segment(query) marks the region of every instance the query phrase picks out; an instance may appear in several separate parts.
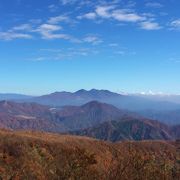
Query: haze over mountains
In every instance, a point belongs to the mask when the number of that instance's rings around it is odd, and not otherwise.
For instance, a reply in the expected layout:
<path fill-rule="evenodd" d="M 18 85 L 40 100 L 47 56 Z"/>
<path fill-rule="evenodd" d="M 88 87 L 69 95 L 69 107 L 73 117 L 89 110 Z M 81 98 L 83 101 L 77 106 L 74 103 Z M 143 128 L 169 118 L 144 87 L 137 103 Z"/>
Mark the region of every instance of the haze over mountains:
<path fill-rule="evenodd" d="M 163 123 L 146 118 L 136 113 L 131 111 L 118 109 L 118 108 L 109 104 L 103 103 L 96 101 L 92 101 L 81 106 L 74 106 L 54 107 L 45 105 L 41 105 L 36 103 L 20 103 L 8 101 L 0 101 L 0 127 L 11 130 L 35 130 L 49 132 L 65 133 L 79 135 L 83 135 L 105 140 L 113 141 L 126 140 L 171 140 L 180 138 L 179 135 L 179 126 L 169 126 Z"/>
<path fill-rule="evenodd" d="M 73 93 L 69 92 L 56 92 L 51 94 L 40 96 L 34 97 L 25 95 L 9 94 L 0 94 L 0 100 L 9 100 L 17 102 L 21 102 L 36 103 L 53 107 L 72 106 L 80 106 L 89 102 L 94 101 L 98 101 L 104 103 L 110 104 L 118 108 L 136 112 L 147 118 L 158 120 L 165 123 L 172 125 L 180 124 L 179 112 L 180 110 L 180 96 L 176 95 L 149 94 L 145 95 L 139 94 L 120 94 L 111 92 L 107 90 L 99 90 L 93 89 L 89 91 L 82 89 Z"/>
<path fill-rule="evenodd" d="M 128 94 L 120 94 L 116 93 L 106 90 L 101 90 L 93 89 L 88 91 L 83 89 L 80 90 L 73 93 L 71 92 L 62 91 L 64 92 L 56 92 L 51 94 L 40 96 L 33 97 L 31 96 L 12 94 L 0 94 L 0 100 L 12 100 L 28 102 L 34 102 L 45 105 L 57 106 L 74 105 L 82 105 L 88 102 L 93 101 L 98 101 L 114 105 L 115 106 L 122 109 L 137 110 L 151 109 L 160 110 L 171 110 L 180 109 L 180 96 L 176 95 L 177 96 L 173 95 L 172 96 L 168 95 L 154 95 Z"/>
<path fill-rule="evenodd" d="M 139 179 L 142 179 L 153 176 L 157 179 L 161 179 L 165 177 L 170 179 L 179 177 L 179 155 L 180 123 L 180 104 L 171 101 L 167 101 L 134 95 L 126 95 L 114 93 L 106 90 L 93 90 L 88 91 L 84 90 L 80 90 L 74 93 L 64 92 L 56 92 L 51 94 L 38 97 L 34 97 L 14 94 L 0 95 L 0 99 L 5 99 L 0 102 L 0 130 L 0 150 L 0 156 L 1 160 L 0 171 L 0 178 L 9 177 L 16 177 L 22 179 L 30 179 L 40 177 L 44 179 L 57 179 L 64 176 L 64 179 L 73 178 L 79 179 L 85 177 L 84 179 L 120 179 L 126 177 L 126 179 L 133 179 L 137 175 Z M 171 167 L 173 169 L 166 169 L 161 167 Z"/>
<path fill-rule="evenodd" d="M 130 116 L 138 116 L 127 111 L 121 110 L 111 105 L 106 104 L 93 101 L 81 106 L 66 106 L 62 108 L 52 108 L 49 106 L 41 105 L 34 103 L 19 103 L 8 101 L 0 101 L 0 123 L 5 127 L 12 129 L 33 129 L 45 131 L 56 132 L 65 132 L 70 131 L 77 130 L 94 126 L 101 123 L 119 118 L 124 118 Z"/>
<path fill-rule="evenodd" d="M 0 93 L 0 100 L 22 100 L 23 99 L 24 100 L 32 98 L 33 96 L 24 95 L 20 94 L 8 93 Z"/>

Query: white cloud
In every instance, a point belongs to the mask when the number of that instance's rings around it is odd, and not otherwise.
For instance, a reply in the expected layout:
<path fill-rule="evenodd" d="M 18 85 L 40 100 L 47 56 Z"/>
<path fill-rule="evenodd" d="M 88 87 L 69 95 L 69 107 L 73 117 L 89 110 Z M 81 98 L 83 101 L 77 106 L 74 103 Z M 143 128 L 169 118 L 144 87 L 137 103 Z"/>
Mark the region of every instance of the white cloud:
<path fill-rule="evenodd" d="M 98 6 L 95 11 L 98 16 L 105 18 L 111 18 L 111 15 L 110 10 L 114 9 L 116 7 L 114 6 Z"/>
<path fill-rule="evenodd" d="M 69 17 L 64 15 L 59 15 L 61 16 L 57 16 L 49 18 L 48 23 L 51 24 L 58 24 L 60 22 L 69 22 L 70 21 Z"/>
<path fill-rule="evenodd" d="M 44 24 L 40 25 L 36 30 L 33 31 L 35 32 L 39 32 L 42 36 L 44 39 L 50 39 L 61 38 L 62 35 L 63 38 L 62 34 L 61 37 L 59 34 L 53 34 L 53 32 L 61 30 L 62 28 L 61 26 L 48 24 Z"/>
<path fill-rule="evenodd" d="M 28 31 L 32 30 L 32 26 L 29 24 L 21 24 L 21 25 L 13 27 L 12 30 L 15 31 Z"/>
<path fill-rule="evenodd" d="M 99 51 L 93 48 L 66 48 L 68 49 L 63 48 L 61 49 L 44 49 L 39 52 L 41 55 L 38 57 L 28 58 L 29 60 L 34 61 L 47 61 L 57 60 L 55 61 L 62 60 L 70 60 L 81 57 L 85 58 L 91 56 L 95 55 L 99 53 Z"/>
<path fill-rule="evenodd" d="M 83 40 L 84 42 L 91 43 L 94 45 L 95 45 L 99 44 L 103 42 L 99 37 L 92 35 L 88 35 L 90 36 L 86 36 Z"/>
<path fill-rule="evenodd" d="M 113 10 L 112 16 L 113 18 L 119 21 L 130 22 L 135 22 L 142 21 L 146 19 L 144 16 L 141 16 L 135 13 L 130 13 L 123 10 L 115 10 L 114 12 Z"/>
<path fill-rule="evenodd" d="M 7 40 L 22 39 L 32 39 L 33 37 L 31 35 L 23 33 L 19 33 L 8 31 L 10 32 L 0 32 L 0 39 L 3 40 Z"/>
<path fill-rule="evenodd" d="M 90 20 L 96 19 L 97 16 L 96 13 L 92 12 L 88 13 L 87 13 L 81 16 L 76 17 L 79 19 L 85 19 L 83 18 L 88 19 L 92 19 Z"/>
<path fill-rule="evenodd" d="M 180 19 L 179 19 L 172 21 L 170 24 L 170 25 L 172 29 L 176 29 L 180 30 Z"/>
<path fill-rule="evenodd" d="M 0 39 L 3 40 L 7 40 L 22 39 L 31 39 L 34 37 L 30 34 L 32 29 L 32 28 L 30 24 L 20 24 L 22 25 L 15 26 L 10 29 L 5 31 L 1 31 L 0 34 Z"/>
<path fill-rule="evenodd" d="M 108 5 L 110 6 L 97 6 L 94 12 L 90 12 L 81 16 L 78 16 L 79 19 L 83 19 L 84 18 L 94 20 L 98 18 L 109 19 L 113 19 L 122 22 L 130 22 L 134 23 L 146 21 L 149 19 L 149 13 L 148 16 L 145 14 L 138 14 L 135 12 L 129 9 L 117 9 L 116 6 L 112 5 Z M 152 22 L 151 25 L 154 25 Z"/>
<path fill-rule="evenodd" d="M 140 25 L 141 29 L 148 30 L 158 30 L 162 28 L 159 24 L 155 22 L 145 21 L 146 22 L 141 22 Z"/>
<path fill-rule="evenodd" d="M 36 30 L 33 31 L 35 32 L 39 32 L 42 36 L 43 39 L 47 39 L 51 40 L 56 39 L 61 39 L 68 40 L 72 42 L 79 43 L 80 41 L 80 40 L 71 36 L 67 34 L 61 33 L 58 31 L 62 30 L 62 27 L 58 25 L 48 24 L 44 24 L 40 25 Z"/>
<path fill-rule="evenodd" d="M 58 25 L 46 24 L 42 24 L 38 29 L 40 32 L 43 31 L 41 32 L 46 31 L 55 31 L 63 29 L 62 28 L 62 27 Z"/>
<path fill-rule="evenodd" d="M 72 38 L 70 36 L 66 34 L 61 34 L 59 33 L 55 34 L 46 32 L 43 34 L 43 38 L 46 39 L 64 39 L 69 40 Z"/>
<path fill-rule="evenodd" d="M 56 12 L 58 10 L 58 6 L 54 4 L 52 4 L 48 6 L 49 11 L 52 12 Z"/>
<path fill-rule="evenodd" d="M 64 5 L 72 4 L 76 2 L 78 0 L 60 0 L 59 2 Z"/>
<path fill-rule="evenodd" d="M 78 19 L 82 19 L 85 18 L 85 19 L 98 20 L 104 19 L 120 21 L 118 22 L 123 23 L 134 23 L 140 26 L 141 29 L 148 30 L 158 30 L 162 28 L 162 26 L 160 26 L 158 22 L 154 22 L 156 21 L 155 15 L 151 13 L 138 13 L 133 9 L 128 9 L 130 8 L 124 9 L 120 9 L 118 5 L 116 3 L 115 5 L 109 4 L 103 4 L 102 2 L 102 5 L 96 6 L 94 11 L 93 11 L 77 17 Z M 150 5 L 159 6 L 161 5 L 157 3 L 150 4 L 150 3 L 146 5 Z M 175 25 L 173 26 L 178 25 L 178 21 L 172 23 Z"/>
<path fill-rule="evenodd" d="M 147 8 L 148 7 L 155 8 L 162 8 L 164 6 L 160 3 L 156 2 L 150 2 L 146 3 Z"/>

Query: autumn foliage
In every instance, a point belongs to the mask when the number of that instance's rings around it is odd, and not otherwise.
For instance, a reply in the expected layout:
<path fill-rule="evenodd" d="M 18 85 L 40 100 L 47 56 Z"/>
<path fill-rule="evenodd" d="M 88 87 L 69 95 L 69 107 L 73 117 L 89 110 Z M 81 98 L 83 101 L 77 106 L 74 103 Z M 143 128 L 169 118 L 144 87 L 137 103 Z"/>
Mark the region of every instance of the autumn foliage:
<path fill-rule="evenodd" d="M 165 180 L 178 179 L 180 176 L 180 142 L 165 142 L 161 141 L 157 142 L 148 141 L 140 142 L 128 142 L 116 143 L 116 144 L 105 142 L 83 137 L 76 137 L 61 135 L 32 132 L 18 132 L 0 131 L 0 179 L 6 180 L 15 179 L 19 180 L 30 179 L 47 179 L 54 180 L 58 179 L 67 180 L 84 180 L 88 179 L 107 180 L 150 180 L 159 180 L 160 179 Z"/>

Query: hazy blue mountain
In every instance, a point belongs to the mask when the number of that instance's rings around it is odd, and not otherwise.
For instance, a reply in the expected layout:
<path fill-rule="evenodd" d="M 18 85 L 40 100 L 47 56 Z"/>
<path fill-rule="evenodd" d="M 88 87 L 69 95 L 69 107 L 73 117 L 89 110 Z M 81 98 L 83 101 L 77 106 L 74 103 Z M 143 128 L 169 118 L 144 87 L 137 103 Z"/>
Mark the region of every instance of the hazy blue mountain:
<path fill-rule="evenodd" d="M 83 89 L 73 93 L 69 92 L 57 92 L 50 94 L 37 97 L 29 99 L 28 101 L 34 102 L 45 105 L 57 106 L 76 105 L 82 105 L 91 101 L 97 101 L 110 104 L 115 106 L 121 109 L 127 109 L 133 111 L 143 110 L 147 109 L 164 110 L 173 110 L 180 109 L 180 104 L 175 103 L 166 101 L 158 101 L 152 100 L 147 98 L 134 95 L 124 95 L 116 93 L 111 92 L 107 90 L 99 90 L 93 89 L 89 91 L 83 90 Z"/>
<path fill-rule="evenodd" d="M 11 93 L 13 94 L 9 93 L 0 93 L 0 101 L 5 100 L 26 100 L 32 98 L 32 96 L 25 95 L 21 94 L 15 94 Z"/>
<path fill-rule="evenodd" d="M 30 101 L 31 101 L 46 105 L 62 106 L 69 105 L 82 105 L 91 101 L 97 101 L 106 102 L 107 99 L 113 99 L 121 97 L 122 95 L 108 91 L 109 90 L 99 90 L 93 89 L 89 91 L 87 91 L 83 89 L 80 90 L 73 93 L 69 92 L 62 91 L 64 92 L 57 92 L 50 94 L 37 97 L 31 99 Z"/>
<path fill-rule="evenodd" d="M 156 120 L 158 120 L 167 124 L 173 125 L 180 124 L 180 109 L 168 111 L 169 110 L 160 110 L 162 111 L 158 110 L 151 109 L 149 110 L 138 111 L 140 112 L 138 113 L 145 117 Z"/>
<path fill-rule="evenodd" d="M 62 133 L 66 133 L 70 132 L 79 135 L 84 135 L 101 139 L 113 141 L 124 140 L 134 140 L 157 139 L 162 139 L 166 140 L 176 138 L 174 137 L 179 137 L 179 126 L 169 126 L 162 123 L 145 118 L 141 116 L 136 113 L 125 110 L 119 109 L 111 105 L 105 103 L 101 103 L 97 101 L 92 101 L 81 106 L 67 106 L 59 108 L 55 108 L 50 106 L 40 105 L 36 103 L 19 103 L 8 101 L 0 101 L 0 128 L 15 130 L 36 130 L 41 131 Z"/>

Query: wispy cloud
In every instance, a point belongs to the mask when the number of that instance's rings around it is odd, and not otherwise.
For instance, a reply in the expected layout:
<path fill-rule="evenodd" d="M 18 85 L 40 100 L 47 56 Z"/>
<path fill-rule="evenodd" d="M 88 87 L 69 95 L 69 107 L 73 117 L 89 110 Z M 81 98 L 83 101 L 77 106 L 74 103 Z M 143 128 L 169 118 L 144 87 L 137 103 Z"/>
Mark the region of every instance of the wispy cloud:
<path fill-rule="evenodd" d="M 58 6 L 54 4 L 52 4 L 48 6 L 49 11 L 52 12 L 56 12 L 58 10 Z"/>
<path fill-rule="evenodd" d="M 158 30 L 163 28 L 156 22 L 146 21 L 140 23 L 140 28 L 146 30 Z"/>
<path fill-rule="evenodd" d="M 33 31 L 35 32 L 39 32 L 42 36 L 43 39 L 64 39 L 69 40 L 72 38 L 69 35 L 61 33 L 56 33 L 57 31 L 62 30 L 62 27 L 58 25 L 47 24 L 43 24 L 41 25 L 35 30 Z"/>
<path fill-rule="evenodd" d="M 13 31 L 31 31 L 32 29 L 32 28 L 31 24 L 21 24 L 21 25 L 13 27 L 12 30 Z"/>
<path fill-rule="evenodd" d="M 163 6 L 163 4 L 156 2 L 147 2 L 146 5 L 147 7 L 156 8 L 162 8 Z"/>
<path fill-rule="evenodd" d="M 62 15 L 58 15 L 60 16 L 57 16 L 49 18 L 48 23 L 51 24 L 57 24 L 61 22 L 70 22 L 70 18 L 68 16 Z"/>
<path fill-rule="evenodd" d="M 139 15 L 135 13 L 128 12 L 125 10 L 115 10 L 114 12 L 113 10 L 112 16 L 113 18 L 119 21 L 128 22 L 137 22 L 142 21 L 146 19 L 146 17 Z"/>
<path fill-rule="evenodd" d="M 77 16 L 78 19 L 89 19 L 93 20 L 96 19 L 97 16 L 96 13 L 92 12 L 88 13 L 87 13 L 83 15 Z"/>
<path fill-rule="evenodd" d="M 97 36 L 93 35 L 89 35 L 87 36 L 82 40 L 85 42 L 90 43 L 94 45 L 95 45 L 99 44 L 103 42 L 103 40 L 102 40 Z"/>
<path fill-rule="evenodd" d="M 98 23 L 103 22 L 107 20 L 112 22 L 116 24 L 121 23 L 124 25 L 131 23 L 133 23 L 139 28 L 146 30 L 158 30 L 164 27 L 158 23 L 156 18 L 153 14 L 146 12 L 147 13 L 142 13 L 137 12 L 136 8 L 136 4 L 131 1 L 126 2 L 122 2 L 122 0 L 116 0 L 110 1 L 102 0 L 98 0 L 95 2 L 88 0 L 85 1 L 81 0 L 58 0 L 57 6 L 54 4 L 49 5 L 48 8 L 53 11 L 56 10 L 59 4 L 64 5 L 68 5 L 76 3 L 81 6 L 82 5 L 86 5 L 91 4 L 90 8 L 87 9 L 90 11 L 83 14 L 84 11 L 76 11 L 76 16 L 73 17 L 74 13 L 73 12 L 64 12 L 61 14 L 54 16 L 50 16 L 45 18 L 32 20 L 19 25 L 13 26 L 5 31 L 0 31 L 0 39 L 6 40 L 21 39 L 19 38 L 25 39 L 38 38 L 50 40 L 59 39 L 63 39 L 71 42 L 80 43 L 89 43 L 95 45 L 102 43 L 104 41 L 96 35 L 81 35 L 81 37 L 73 37 L 77 35 L 71 34 L 66 28 L 73 24 L 77 25 L 80 24 L 82 19 L 88 19 Z M 180 20 L 179 19 L 172 21 L 170 25 L 172 29 L 180 29 Z M 150 3 L 146 3 L 146 6 L 159 6 L 162 4 L 149 2 Z M 94 33 L 92 30 L 89 34 Z"/>
<path fill-rule="evenodd" d="M 93 48 L 69 48 L 65 49 L 64 48 L 60 49 L 41 49 L 39 53 L 38 54 L 40 53 L 41 55 L 37 57 L 32 58 L 28 58 L 28 60 L 40 62 L 38 61 L 52 61 L 69 60 L 73 60 L 77 58 L 81 57 L 85 58 L 91 56 L 96 55 L 100 52 L 99 51 Z"/>
<path fill-rule="evenodd" d="M 116 7 L 111 5 L 109 6 L 98 6 L 95 11 L 97 15 L 103 18 L 111 18 L 112 16 L 112 15 L 110 11 L 111 10 L 112 10 Z"/>
<path fill-rule="evenodd" d="M 0 39 L 3 40 L 7 40 L 22 39 L 32 39 L 33 38 L 32 35 L 23 33 L 19 33 L 8 31 L 10 32 L 0 32 Z"/>
<path fill-rule="evenodd" d="M 137 23 L 137 25 L 140 24 L 140 28 L 146 30 L 157 30 L 163 28 L 156 22 L 154 17 L 152 21 L 152 17 L 153 15 L 148 13 L 144 13 L 140 14 L 135 12 L 135 10 L 129 9 L 120 9 L 115 5 L 110 5 L 106 6 L 102 5 L 104 6 L 97 6 L 94 11 L 87 13 L 78 17 L 80 19 L 86 18 L 87 19 L 95 20 L 99 18 L 111 20 L 115 20 L 119 22 L 126 23 Z"/>
<path fill-rule="evenodd" d="M 171 29 L 173 29 L 180 30 L 180 19 L 175 19 L 177 20 L 173 20 L 170 24 Z"/>
<path fill-rule="evenodd" d="M 117 9 L 116 6 L 112 5 L 108 6 L 100 6 L 96 7 L 96 8 L 94 12 L 90 12 L 80 17 L 83 18 L 94 19 L 99 17 L 102 18 L 113 19 L 124 22 L 136 22 L 145 20 L 147 18 L 143 15 L 140 15 L 134 12 L 133 12 L 129 9 Z"/>
<path fill-rule="evenodd" d="M 63 5 L 72 4 L 78 1 L 76 0 L 59 0 L 59 2 Z"/>
<path fill-rule="evenodd" d="M 63 29 L 64 28 L 57 23 L 60 21 L 65 21 L 67 17 L 63 16 L 57 16 L 59 17 L 48 18 L 50 19 L 46 22 L 50 22 L 52 23 L 36 24 L 22 24 L 15 26 L 8 30 L 3 32 L 0 32 L 0 40 L 7 40 L 22 39 L 26 39 L 39 38 L 46 40 L 50 40 L 61 39 L 66 40 L 70 42 L 77 43 L 88 43 L 94 45 L 101 44 L 99 43 L 104 42 L 96 35 L 87 35 L 79 37 L 75 37 L 69 34 L 64 33 Z"/>
<path fill-rule="evenodd" d="M 33 29 L 32 28 L 31 24 L 19 24 L 21 25 L 14 26 L 11 28 L 5 31 L 1 31 L 0 34 L 0 40 L 7 40 L 11 41 L 9 40 L 22 39 L 32 39 L 33 37 L 33 35 L 29 32 Z"/>

